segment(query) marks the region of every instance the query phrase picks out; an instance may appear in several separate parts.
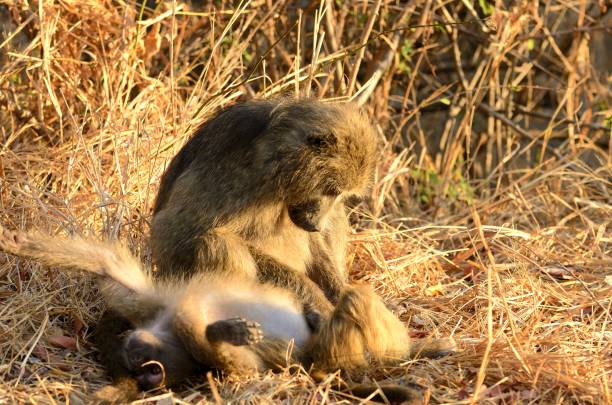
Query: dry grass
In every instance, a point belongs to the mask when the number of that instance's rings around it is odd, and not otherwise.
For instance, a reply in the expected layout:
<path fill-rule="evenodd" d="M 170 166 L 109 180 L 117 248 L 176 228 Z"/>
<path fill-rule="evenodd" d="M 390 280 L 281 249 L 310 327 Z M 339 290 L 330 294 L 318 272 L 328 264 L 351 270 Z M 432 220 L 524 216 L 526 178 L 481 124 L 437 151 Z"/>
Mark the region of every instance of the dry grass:
<path fill-rule="evenodd" d="M 349 259 L 352 279 L 371 283 L 416 335 L 454 335 L 461 343 L 462 353 L 440 360 L 415 360 L 395 369 L 373 370 L 371 377 L 424 384 L 431 403 L 610 403 L 612 358 L 612 170 L 610 134 L 611 99 L 610 76 L 597 61 L 609 59 L 610 11 L 603 18 L 605 1 L 573 0 L 530 1 L 506 9 L 499 1 L 360 1 L 299 2 L 260 0 L 238 2 L 218 1 L 204 9 L 169 1 L 139 19 L 139 7 L 131 1 L 0 1 L 0 153 L 0 221 L 11 228 L 35 228 L 56 234 L 83 233 L 122 238 L 148 262 L 147 236 L 151 205 L 163 168 L 198 123 L 215 110 L 239 99 L 290 92 L 326 98 L 356 98 L 379 124 L 382 149 L 372 199 L 355 215 L 358 229 L 351 242 Z M 95 359 L 88 333 L 103 307 L 92 280 L 0 254 L 0 401 L 50 403 L 93 390 L 108 382 Z M 255 403 L 333 403 L 346 398 L 330 389 L 330 384 L 315 384 L 305 373 L 286 373 L 245 380 L 197 380 L 178 394 L 162 393 L 149 401 L 215 402 L 217 398 Z M 483 7 L 496 3 L 486 22 Z M 313 3 L 301 13 L 290 5 Z"/>

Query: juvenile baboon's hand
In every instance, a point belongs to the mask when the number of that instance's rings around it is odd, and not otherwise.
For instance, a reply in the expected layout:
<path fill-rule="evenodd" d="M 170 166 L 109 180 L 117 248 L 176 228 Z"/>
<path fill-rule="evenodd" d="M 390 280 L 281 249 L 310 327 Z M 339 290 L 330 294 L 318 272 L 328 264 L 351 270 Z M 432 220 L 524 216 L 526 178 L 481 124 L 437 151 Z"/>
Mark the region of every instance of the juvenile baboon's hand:
<path fill-rule="evenodd" d="M 4 227 L 0 226 L 0 250 L 10 253 L 14 254 L 18 254 L 20 249 L 23 245 L 26 239 L 25 235 L 18 231 L 10 231 Z"/>
<path fill-rule="evenodd" d="M 226 342 L 236 346 L 254 345 L 263 339 L 263 332 L 258 322 L 248 321 L 243 318 L 237 317 L 215 322 L 207 326 L 206 331 L 206 336 L 210 343 Z"/>
<path fill-rule="evenodd" d="M 446 338 L 441 338 L 437 339 L 433 338 L 413 339 L 411 342 L 411 357 L 418 357 L 439 358 L 447 356 L 457 352 L 458 348 L 456 341 L 451 337 Z"/>

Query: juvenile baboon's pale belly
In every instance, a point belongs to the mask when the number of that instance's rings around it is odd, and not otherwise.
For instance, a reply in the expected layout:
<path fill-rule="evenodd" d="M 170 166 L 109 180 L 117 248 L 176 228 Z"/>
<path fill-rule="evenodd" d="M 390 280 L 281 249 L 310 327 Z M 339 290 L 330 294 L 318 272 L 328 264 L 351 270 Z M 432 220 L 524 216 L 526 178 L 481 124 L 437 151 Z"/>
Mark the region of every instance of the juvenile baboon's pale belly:
<path fill-rule="evenodd" d="M 207 317 L 207 323 L 238 317 L 251 321 L 255 321 L 260 324 L 265 338 L 279 338 L 285 340 L 294 339 L 297 346 L 304 344 L 311 335 L 303 313 L 294 300 L 286 292 L 273 289 L 261 291 L 261 289 L 239 289 L 231 291 L 227 290 L 202 297 L 201 306 L 205 312 L 203 316 Z"/>

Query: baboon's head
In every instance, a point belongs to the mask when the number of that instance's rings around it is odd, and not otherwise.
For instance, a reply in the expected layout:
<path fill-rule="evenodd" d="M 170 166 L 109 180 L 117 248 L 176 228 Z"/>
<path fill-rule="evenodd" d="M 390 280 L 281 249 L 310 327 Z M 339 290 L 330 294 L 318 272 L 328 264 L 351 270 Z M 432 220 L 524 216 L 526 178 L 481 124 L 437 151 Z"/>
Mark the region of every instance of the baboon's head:
<path fill-rule="evenodd" d="M 184 348 L 177 337 L 169 330 L 158 330 L 141 328 L 133 331 L 125 338 L 123 351 L 125 364 L 132 375 L 138 382 L 142 389 L 147 390 L 164 386 L 171 386 L 183 380 L 194 373 L 197 368 L 197 363 Z"/>
<path fill-rule="evenodd" d="M 366 116 L 353 104 L 324 103 L 314 100 L 296 100 L 282 102 L 272 111 L 270 123 L 264 136 L 257 141 L 257 153 L 264 169 L 274 178 L 278 179 L 277 190 L 281 193 L 286 193 L 283 197 L 288 209 L 289 216 L 296 225 L 310 232 L 319 231 L 324 228 L 327 215 L 336 204 L 343 203 L 348 197 L 364 195 L 370 182 L 376 155 L 376 138 L 374 130 Z"/>

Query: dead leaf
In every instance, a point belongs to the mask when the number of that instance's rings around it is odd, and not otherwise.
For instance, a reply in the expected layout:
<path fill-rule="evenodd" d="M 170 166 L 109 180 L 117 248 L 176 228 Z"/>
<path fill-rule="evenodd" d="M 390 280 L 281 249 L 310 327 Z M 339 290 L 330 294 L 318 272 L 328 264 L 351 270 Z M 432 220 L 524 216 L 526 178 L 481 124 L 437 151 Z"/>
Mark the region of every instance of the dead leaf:
<path fill-rule="evenodd" d="M 84 333 L 85 326 L 83 321 L 75 314 L 73 314 L 72 319 L 72 326 L 74 333 L 78 336 L 79 336 L 83 337 Z"/>
<path fill-rule="evenodd" d="M 457 396 L 459 400 L 465 400 L 471 397 L 471 394 L 464 388 L 462 388 L 462 389 L 458 391 Z"/>
<path fill-rule="evenodd" d="M 161 45 L 161 36 L 159 35 L 161 24 L 158 23 L 153 25 L 151 29 L 147 34 L 144 39 L 143 48 L 144 46 L 144 59 L 147 61 L 157 53 L 159 52 Z"/>
<path fill-rule="evenodd" d="M 544 266 L 544 267 L 540 268 L 540 271 L 551 276 L 552 277 L 561 280 L 569 280 L 574 278 L 569 270 L 565 267 L 554 265 Z"/>
<path fill-rule="evenodd" d="M 501 386 L 499 385 L 497 385 L 488 390 L 488 391 L 486 395 L 487 397 L 492 398 L 498 397 L 503 395 L 503 391 Z"/>
<path fill-rule="evenodd" d="M 57 347 L 68 349 L 76 349 L 76 339 L 72 337 L 61 335 L 53 335 L 46 338 L 49 343 Z"/>
<path fill-rule="evenodd" d="M 416 338 L 418 339 L 425 338 L 430 335 L 429 334 L 427 331 L 421 330 L 410 330 L 409 332 L 409 336 L 412 338 Z"/>
<path fill-rule="evenodd" d="M 443 284 L 439 283 L 435 285 L 427 288 L 424 293 L 425 296 L 433 297 L 434 296 L 440 296 L 444 294 L 444 289 Z"/>
<path fill-rule="evenodd" d="M 51 366 L 55 366 L 64 364 L 64 360 L 56 354 L 51 352 L 42 346 L 38 345 L 34 348 L 32 353 L 41 360 Z"/>
<path fill-rule="evenodd" d="M 50 362 L 50 355 L 46 349 L 43 347 L 38 345 L 33 349 L 32 353 L 37 357 L 42 360 L 46 362 Z"/>

